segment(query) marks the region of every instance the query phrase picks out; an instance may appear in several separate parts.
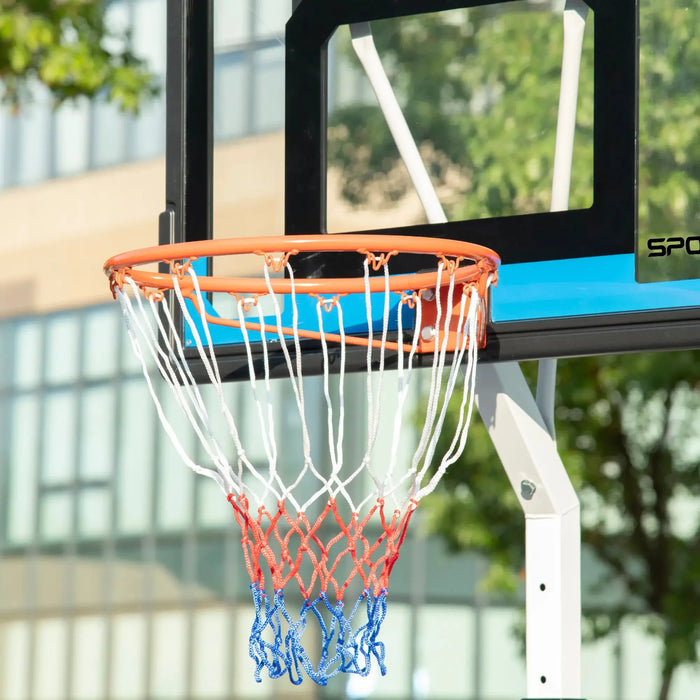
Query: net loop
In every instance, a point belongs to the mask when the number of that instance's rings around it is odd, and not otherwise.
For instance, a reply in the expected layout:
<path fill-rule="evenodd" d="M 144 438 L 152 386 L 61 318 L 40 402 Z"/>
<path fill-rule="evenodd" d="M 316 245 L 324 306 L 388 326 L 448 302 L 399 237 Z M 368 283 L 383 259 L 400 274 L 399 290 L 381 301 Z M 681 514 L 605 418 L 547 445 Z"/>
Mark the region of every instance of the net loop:
<path fill-rule="evenodd" d="M 466 259 L 463 257 L 449 257 L 441 254 L 436 256 L 439 261 L 444 267 L 445 272 L 450 276 L 454 274 L 461 264 Z"/>
<path fill-rule="evenodd" d="M 171 274 L 177 277 L 180 282 L 187 279 L 192 268 L 192 263 L 196 261 L 197 257 L 192 257 L 180 262 L 176 260 L 167 261 L 170 267 Z"/>
<path fill-rule="evenodd" d="M 255 250 L 254 253 L 263 257 L 264 260 L 267 267 L 277 274 L 288 266 L 290 257 L 297 255 L 300 251 L 293 249 L 281 255 L 280 254 L 274 255 L 271 253 L 261 250 Z"/>
<path fill-rule="evenodd" d="M 320 294 L 312 293 L 308 295 L 313 298 L 317 299 L 320 306 L 324 311 L 329 312 L 335 308 L 339 308 L 339 303 L 342 295 L 335 295 L 329 298 Z"/>
<path fill-rule="evenodd" d="M 401 292 L 400 295 L 401 299 L 401 303 L 411 310 L 415 310 L 418 302 L 418 293 L 414 291 L 415 292 Z"/>
<path fill-rule="evenodd" d="M 253 308 L 257 307 L 260 299 L 267 295 L 261 294 L 252 294 L 244 295 L 237 292 L 229 292 L 229 295 L 235 299 L 245 313 L 250 312 Z"/>
<path fill-rule="evenodd" d="M 385 267 L 390 259 L 398 254 L 398 250 L 389 251 L 379 254 L 370 251 L 364 248 L 358 249 L 358 253 L 365 255 L 373 271 L 377 272 L 378 271 Z"/>

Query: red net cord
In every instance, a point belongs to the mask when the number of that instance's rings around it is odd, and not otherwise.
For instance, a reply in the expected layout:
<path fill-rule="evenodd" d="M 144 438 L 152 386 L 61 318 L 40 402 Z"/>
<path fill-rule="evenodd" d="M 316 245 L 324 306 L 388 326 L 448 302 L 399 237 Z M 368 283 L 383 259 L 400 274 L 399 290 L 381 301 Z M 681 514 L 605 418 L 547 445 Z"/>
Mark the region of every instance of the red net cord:
<path fill-rule="evenodd" d="M 280 501 L 274 513 L 261 505 L 254 516 L 250 511 L 246 495 L 231 495 L 227 498 L 232 506 L 242 534 L 241 540 L 247 570 L 252 582 L 264 592 L 267 581 L 271 582 L 275 592 L 283 590 L 288 582 L 295 579 L 305 600 L 316 598 L 321 593 L 333 592 L 337 601 L 342 601 L 345 591 L 357 576 L 361 580 L 363 589 L 375 596 L 388 588 L 388 579 L 406 535 L 408 524 L 417 505 L 413 500 L 403 513 L 397 509 L 387 518 L 384 501 L 380 498 L 362 519 L 354 512 L 346 523 L 339 513 L 335 499 L 330 499 L 321 514 L 312 523 L 303 512 L 293 516 L 286 510 L 284 501 Z M 325 521 L 331 518 L 339 531 L 325 542 L 321 536 L 321 530 Z M 367 525 L 377 519 L 381 529 L 376 539 L 369 539 L 364 533 Z M 311 564 L 311 572 L 304 574 L 304 561 Z M 340 565 L 347 560 L 352 562 L 350 571 Z M 338 577 L 341 567 L 344 573 Z"/>

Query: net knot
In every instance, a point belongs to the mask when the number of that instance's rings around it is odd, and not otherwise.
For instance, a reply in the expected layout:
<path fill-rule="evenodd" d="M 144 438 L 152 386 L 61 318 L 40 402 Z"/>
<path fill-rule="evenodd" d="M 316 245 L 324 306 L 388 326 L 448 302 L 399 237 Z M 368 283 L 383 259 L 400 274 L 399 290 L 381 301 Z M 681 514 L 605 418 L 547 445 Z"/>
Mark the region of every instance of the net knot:
<path fill-rule="evenodd" d="M 340 299 L 342 295 L 335 295 L 331 298 L 325 297 L 319 294 L 314 293 L 310 293 L 309 296 L 317 299 L 319 305 L 324 311 L 329 312 L 334 308 L 338 306 Z"/>
<path fill-rule="evenodd" d="M 438 255 L 437 257 L 439 262 L 443 265 L 445 270 L 450 276 L 454 274 L 461 264 L 465 259 L 464 257 L 448 257 L 444 255 Z"/>
<path fill-rule="evenodd" d="M 263 257 L 265 263 L 273 272 L 278 273 L 282 271 L 287 265 L 290 257 L 299 253 L 299 250 L 294 249 L 282 254 L 275 254 L 260 250 L 252 251 L 257 255 Z"/>
<path fill-rule="evenodd" d="M 418 296 L 417 292 L 413 291 L 411 292 L 401 292 L 401 303 L 407 306 L 411 310 L 415 309 L 418 302 Z"/>
<path fill-rule="evenodd" d="M 171 272 L 174 275 L 180 280 L 184 280 L 189 273 L 192 267 L 192 263 L 198 259 L 196 257 L 192 257 L 181 262 L 174 260 L 164 261 L 169 264 Z"/>
<path fill-rule="evenodd" d="M 362 248 L 357 252 L 366 256 L 367 261 L 375 272 L 378 271 L 384 267 L 392 257 L 398 254 L 398 250 L 393 250 L 378 254 L 372 252 L 367 249 Z"/>
<path fill-rule="evenodd" d="M 259 294 L 255 294 L 243 295 L 236 292 L 229 292 L 229 295 L 233 297 L 242 308 L 245 313 L 248 313 L 252 308 L 257 307 L 260 298 L 267 295 Z"/>

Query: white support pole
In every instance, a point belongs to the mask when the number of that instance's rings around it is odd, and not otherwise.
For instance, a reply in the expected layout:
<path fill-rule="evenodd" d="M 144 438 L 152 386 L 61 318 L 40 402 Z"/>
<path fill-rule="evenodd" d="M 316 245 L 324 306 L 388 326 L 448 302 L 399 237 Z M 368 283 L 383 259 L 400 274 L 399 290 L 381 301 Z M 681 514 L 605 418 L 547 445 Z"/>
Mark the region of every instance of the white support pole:
<path fill-rule="evenodd" d="M 560 457 L 519 367 L 515 362 L 480 366 L 477 375 L 476 402 L 513 488 L 518 495 L 526 520 L 526 624 L 527 690 L 529 698 L 577 699 L 581 697 L 580 644 L 580 520 L 578 500 Z"/>
<path fill-rule="evenodd" d="M 429 223 L 445 223 L 447 219 L 428 174 L 415 142 L 377 52 L 369 22 L 350 25 L 353 48 L 361 63 L 369 80 L 401 157 L 406 166 Z"/>
<path fill-rule="evenodd" d="M 563 13 L 564 35 L 558 116 L 553 171 L 553 178 L 550 211 L 566 211 L 569 207 L 571 177 L 581 61 L 586 20 L 589 9 L 583 0 L 567 0 Z M 553 440 L 555 436 L 554 415 L 554 392 L 556 381 L 557 359 L 548 359 L 539 361 L 536 398 L 538 406 Z"/>

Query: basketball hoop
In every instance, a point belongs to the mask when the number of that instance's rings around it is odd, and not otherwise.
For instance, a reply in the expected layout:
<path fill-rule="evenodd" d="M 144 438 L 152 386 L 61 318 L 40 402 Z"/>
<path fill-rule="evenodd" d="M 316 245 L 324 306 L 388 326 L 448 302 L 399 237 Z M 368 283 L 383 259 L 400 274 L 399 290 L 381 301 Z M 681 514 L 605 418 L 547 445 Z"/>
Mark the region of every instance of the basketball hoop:
<path fill-rule="evenodd" d="M 321 235 L 215 240 L 154 247 L 116 256 L 104 263 L 113 294 L 121 304 L 130 338 L 163 426 L 181 458 L 191 469 L 216 481 L 231 505 L 238 525 L 255 608 L 249 648 L 258 681 L 265 670 L 273 679 L 287 674 L 294 684 L 302 682 L 302 672 L 321 686 L 340 671 L 368 675 L 374 663 L 385 673 L 384 646 L 378 635 L 387 610 L 388 582 L 414 511 L 464 449 L 472 410 L 477 352 L 485 343 L 490 285 L 495 284 L 500 258 L 488 248 L 456 241 L 384 235 Z M 214 327 L 238 333 L 248 358 L 249 413 L 256 414 L 266 462 L 263 466 L 249 457 L 234 410 L 226 402 L 212 334 Z M 273 347 L 282 352 L 300 424 L 299 469 L 286 484 L 280 473 L 276 427 L 280 421 L 273 404 L 270 353 Z M 303 361 L 304 341 L 312 341 L 322 357 L 323 398 L 327 412 L 327 464 L 322 465 L 312 449 Z M 407 464 L 398 464 L 402 428 L 409 419 L 409 391 L 418 355 L 429 361 L 427 397 L 415 448 Z M 361 277 L 298 278 L 294 271 L 295 255 L 323 251 L 356 255 Z M 179 409 L 192 425 L 208 460 L 202 465 L 187 452 L 159 400 L 152 377 L 158 373 L 169 385 Z M 366 346 L 366 407 L 345 406 L 346 347 Z M 202 259 L 247 254 L 259 256 L 260 277 L 221 277 L 203 274 Z M 343 453 L 345 411 L 366 412 L 367 434 L 359 462 L 349 464 Z M 176 309 L 215 393 L 215 408 L 209 407 L 190 369 L 172 309 Z M 387 395 L 386 366 L 390 354 L 396 361 L 396 392 L 392 434 L 379 434 L 383 394 Z M 436 454 L 438 441 L 463 364 L 465 371 L 456 429 L 445 454 Z M 406 254 L 426 257 L 417 273 L 391 275 L 390 265 Z M 223 292 L 234 299 L 235 313 L 226 317 L 216 312 L 209 295 Z M 314 656 L 303 636 L 310 622 L 317 626 L 321 650 Z M 295 616 L 284 599 L 286 586 L 298 589 L 303 603 Z M 223 416 L 233 451 L 228 455 L 213 425 Z M 373 464 L 375 447 L 386 440 L 391 446 L 389 463 Z M 165 262 L 169 273 L 147 271 L 140 266 Z M 261 344 L 263 366 L 254 366 L 252 346 Z M 331 371 L 338 374 L 335 390 L 330 389 Z M 289 451 L 292 436 L 285 435 L 283 449 Z M 364 319 L 358 331 L 357 308 Z M 262 301 L 273 311 L 266 317 Z"/>

